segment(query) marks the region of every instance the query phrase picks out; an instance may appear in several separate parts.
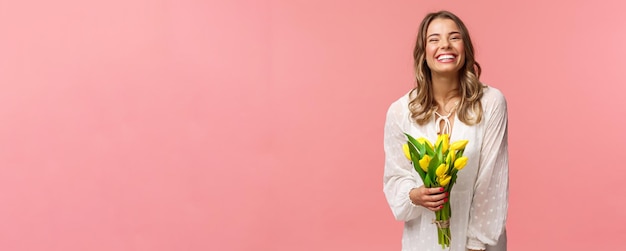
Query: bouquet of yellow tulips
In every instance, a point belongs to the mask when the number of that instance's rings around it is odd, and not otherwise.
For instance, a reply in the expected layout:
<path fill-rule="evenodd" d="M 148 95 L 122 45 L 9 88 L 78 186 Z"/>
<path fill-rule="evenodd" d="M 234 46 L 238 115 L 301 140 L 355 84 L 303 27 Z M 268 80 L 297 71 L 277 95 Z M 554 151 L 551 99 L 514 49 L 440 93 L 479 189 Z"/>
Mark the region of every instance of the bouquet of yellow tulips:
<path fill-rule="evenodd" d="M 469 140 L 460 140 L 450 144 L 449 141 L 449 135 L 440 133 L 434 146 L 430 141 L 422 137 L 415 139 L 410 135 L 405 133 L 408 139 L 407 144 L 403 144 L 403 149 L 406 156 L 412 163 L 414 168 L 420 176 L 426 188 L 441 187 L 449 194 L 456 180 L 458 171 L 464 168 L 467 163 L 468 159 L 463 153 Z M 434 222 L 437 226 L 438 232 L 438 243 L 444 248 L 449 247 L 451 238 L 450 225 L 451 210 L 450 205 L 450 200 L 444 203 L 442 210 L 435 211 L 436 219 Z"/>

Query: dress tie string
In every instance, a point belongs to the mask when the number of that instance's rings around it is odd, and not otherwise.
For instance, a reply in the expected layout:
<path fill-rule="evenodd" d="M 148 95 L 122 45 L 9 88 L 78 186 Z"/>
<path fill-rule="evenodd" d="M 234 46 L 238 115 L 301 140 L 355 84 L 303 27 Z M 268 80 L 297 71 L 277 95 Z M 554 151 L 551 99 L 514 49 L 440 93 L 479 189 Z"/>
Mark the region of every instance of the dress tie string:
<path fill-rule="evenodd" d="M 453 114 L 458 104 L 458 102 L 446 116 L 442 115 L 435 111 L 434 113 L 437 115 L 436 122 L 435 120 L 436 131 L 440 134 L 446 134 L 450 135 L 452 127 L 449 117 Z M 440 126 L 442 121 L 444 122 L 444 125 L 442 130 Z"/>

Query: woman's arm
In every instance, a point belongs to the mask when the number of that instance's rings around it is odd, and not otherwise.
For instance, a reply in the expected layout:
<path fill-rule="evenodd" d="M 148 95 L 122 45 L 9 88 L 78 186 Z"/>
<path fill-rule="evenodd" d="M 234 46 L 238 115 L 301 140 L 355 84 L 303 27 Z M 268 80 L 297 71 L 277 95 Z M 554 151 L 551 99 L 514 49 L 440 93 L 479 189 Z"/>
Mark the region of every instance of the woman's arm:
<path fill-rule="evenodd" d="M 470 209 L 470 220 L 468 228 L 468 237 L 467 248 L 471 250 L 485 250 L 486 245 L 495 245 L 504 229 L 507 215 L 508 203 L 508 144 L 507 135 L 508 131 L 507 126 L 508 118 L 506 101 L 503 95 L 499 91 L 492 89 L 489 97 L 483 104 L 485 112 L 485 133 L 481 148 L 478 174 L 474 190 L 474 195 Z"/>
<path fill-rule="evenodd" d="M 395 102 L 388 108 L 384 131 L 384 140 L 385 162 L 383 182 L 383 190 L 389 205 L 396 219 L 400 221 L 408 221 L 416 218 L 428 209 L 414 205 L 409 197 L 411 190 L 422 185 L 422 181 L 416 178 L 413 174 L 412 166 L 403 153 L 402 146 L 407 140 L 400 125 L 404 119 L 409 119 L 403 117 L 403 112 L 402 102 Z"/>

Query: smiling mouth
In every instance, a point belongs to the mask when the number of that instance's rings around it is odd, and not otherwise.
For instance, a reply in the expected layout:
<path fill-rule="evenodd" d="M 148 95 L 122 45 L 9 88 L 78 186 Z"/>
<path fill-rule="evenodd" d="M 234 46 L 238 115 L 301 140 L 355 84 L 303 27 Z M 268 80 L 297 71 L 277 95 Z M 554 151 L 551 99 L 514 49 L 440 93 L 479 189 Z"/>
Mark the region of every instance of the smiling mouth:
<path fill-rule="evenodd" d="M 448 54 L 446 55 L 441 55 L 437 57 L 437 60 L 440 61 L 445 62 L 449 62 L 453 61 L 456 57 L 454 55 L 450 55 Z"/>

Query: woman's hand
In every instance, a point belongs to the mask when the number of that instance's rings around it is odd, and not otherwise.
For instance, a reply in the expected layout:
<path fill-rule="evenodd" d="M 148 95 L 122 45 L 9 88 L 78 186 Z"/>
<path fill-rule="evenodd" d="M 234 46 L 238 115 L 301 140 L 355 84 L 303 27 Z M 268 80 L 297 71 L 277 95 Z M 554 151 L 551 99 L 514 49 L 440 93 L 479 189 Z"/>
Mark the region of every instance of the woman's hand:
<path fill-rule="evenodd" d="M 426 188 L 423 186 L 419 186 L 421 187 L 410 189 L 409 196 L 410 200 L 416 205 L 422 206 L 432 211 L 437 211 L 442 209 L 444 203 L 448 201 L 448 193 L 444 192 L 444 189 L 440 187 L 434 188 Z"/>

